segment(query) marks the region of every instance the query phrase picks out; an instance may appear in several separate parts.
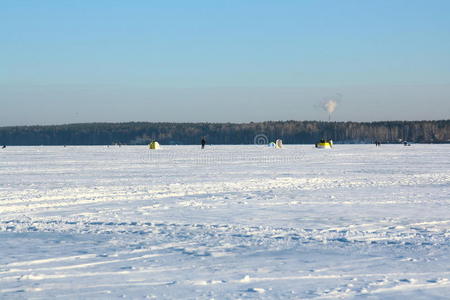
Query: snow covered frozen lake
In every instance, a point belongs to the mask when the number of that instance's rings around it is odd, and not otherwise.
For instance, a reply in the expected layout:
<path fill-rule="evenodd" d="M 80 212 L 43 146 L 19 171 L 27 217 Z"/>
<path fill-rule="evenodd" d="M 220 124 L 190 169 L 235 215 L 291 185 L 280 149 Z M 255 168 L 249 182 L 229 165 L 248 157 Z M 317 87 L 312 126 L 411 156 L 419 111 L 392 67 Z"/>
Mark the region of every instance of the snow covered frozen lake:
<path fill-rule="evenodd" d="M 383 145 L 378 148 L 372 145 L 337 145 L 331 150 L 318 150 L 310 146 L 286 145 L 284 150 L 253 146 L 212 146 L 202 151 L 199 146 L 163 146 L 161 150 L 150 151 L 144 146 L 100 147 L 8 147 L 0 152 L 0 299 L 41 299 L 62 298 L 77 299 L 144 298 L 167 299 L 334 299 L 339 298 L 396 299 L 411 297 L 415 299 L 448 299 L 450 290 L 450 145 Z"/>

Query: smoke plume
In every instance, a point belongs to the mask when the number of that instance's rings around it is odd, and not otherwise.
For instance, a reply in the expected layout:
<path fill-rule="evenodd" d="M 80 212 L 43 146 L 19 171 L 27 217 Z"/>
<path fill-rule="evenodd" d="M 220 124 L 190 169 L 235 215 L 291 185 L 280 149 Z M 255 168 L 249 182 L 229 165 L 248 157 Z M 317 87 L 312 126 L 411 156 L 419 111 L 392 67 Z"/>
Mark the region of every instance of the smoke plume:
<path fill-rule="evenodd" d="M 337 106 L 337 101 L 335 100 L 329 100 L 325 102 L 324 102 L 323 106 L 324 110 L 325 110 L 330 114 L 332 114 L 335 110 Z"/>
<path fill-rule="evenodd" d="M 328 112 L 328 122 L 329 120 L 330 122 L 332 113 L 335 111 L 342 97 L 342 95 L 341 94 L 337 94 L 336 96 L 328 98 L 323 101 L 320 106 L 324 111 Z"/>

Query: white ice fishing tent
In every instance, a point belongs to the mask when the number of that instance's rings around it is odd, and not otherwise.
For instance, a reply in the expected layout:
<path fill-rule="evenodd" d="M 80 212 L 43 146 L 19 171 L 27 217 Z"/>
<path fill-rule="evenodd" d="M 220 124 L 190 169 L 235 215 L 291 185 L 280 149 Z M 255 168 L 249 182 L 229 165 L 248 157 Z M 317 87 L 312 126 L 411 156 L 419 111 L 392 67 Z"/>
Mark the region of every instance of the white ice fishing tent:
<path fill-rule="evenodd" d="M 275 145 L 276 143 L 276 148 L 282 148 L 283 147 L 283 143 L 281 139 L 277 139 Z"/>

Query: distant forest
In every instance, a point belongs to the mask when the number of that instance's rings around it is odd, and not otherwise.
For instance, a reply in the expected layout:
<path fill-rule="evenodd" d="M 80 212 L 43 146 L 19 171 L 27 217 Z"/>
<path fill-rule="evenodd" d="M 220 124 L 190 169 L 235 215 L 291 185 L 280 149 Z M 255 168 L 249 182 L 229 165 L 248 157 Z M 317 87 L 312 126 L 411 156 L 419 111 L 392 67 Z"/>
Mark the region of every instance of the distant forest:
<path fill-rule="evenodd" d="M 332 122 L 310 121 L 275 121 L 235 124 L 237 123 L 159 123 L 139 122 L 117 123 L 91 123 L 45 126 L 24 126 L 0 127 L 0 144 L 9 145 L 100 145 L 123 144 L 136 145 L 147 144 L 152 140 L 156 140 L 162 144 L 198 144 L 203 136 L 209 144 L 253 144 L 256 135 L 261 134 L 267 136 L 269 141 L 281 138 L 285 144 L 312 144 L 322 138 L 331 138 L 337 143 L 372 143 L 377 140 L 383 143 L 398 143 L 402 141 L 417 143 L 450 143 L 450 120 L 441 120 L 439 121 L 397 121 L 375 122 Z"/>

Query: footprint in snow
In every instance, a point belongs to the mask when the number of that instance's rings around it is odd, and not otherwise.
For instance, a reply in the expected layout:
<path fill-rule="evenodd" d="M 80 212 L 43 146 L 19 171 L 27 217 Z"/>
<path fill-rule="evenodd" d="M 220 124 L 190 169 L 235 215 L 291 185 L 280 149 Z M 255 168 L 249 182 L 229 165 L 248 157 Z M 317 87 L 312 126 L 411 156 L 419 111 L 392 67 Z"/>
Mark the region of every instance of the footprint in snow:
<path fill-rule="evenodd" d="M 449 280 L 446 278 L 435 278 L 427 280 L 428 283 L 441 283 L 446 282 Z"/>
<path fill-rule="evenodd" d="M 247 292 L 257 293 L 261 294 L 265 293 L 265 289 L 261 288 L 251 288 L 247 289 Z"/>

